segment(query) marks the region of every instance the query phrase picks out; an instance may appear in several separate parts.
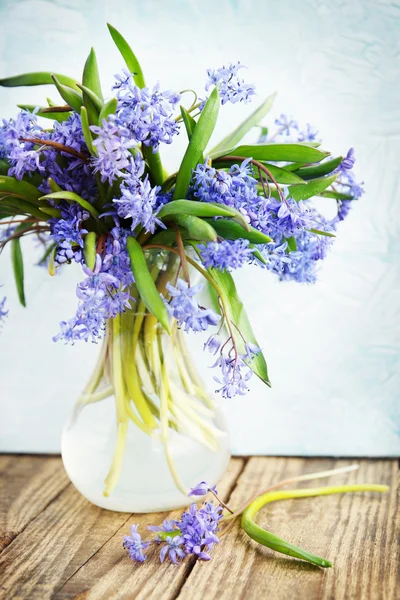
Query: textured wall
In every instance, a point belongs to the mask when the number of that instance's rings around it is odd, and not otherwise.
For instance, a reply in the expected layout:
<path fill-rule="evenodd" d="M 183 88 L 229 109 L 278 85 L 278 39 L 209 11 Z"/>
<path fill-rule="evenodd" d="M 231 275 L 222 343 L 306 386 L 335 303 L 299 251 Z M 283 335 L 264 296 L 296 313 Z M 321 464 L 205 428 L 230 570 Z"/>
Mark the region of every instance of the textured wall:
<path fill-rule="evenodd" d="M 238 60 L 249 66 L 248 79 L 256 83 L 260 98 L 277 89 L 279 93 L 272 116 L 284 111 L 319 127 L 326 146 L 339 154 L 354 145 L 357 151 L 357 173 L 365 182 L 366 193 L 342 227 L 336 245 L 323 266 L 319 283 L 312 287 L 274 281 L 273 277 L 250 268 L 237 274 L 238 285 L 268 359 L 274 389 L 266 390 L 254 379 L 251 393 L 226 405 L 236 453 L 285 454 L 396 455 L 400 453 L 399 369 L 400 365 L 400 264 L 399 155 L 400 3 L 386 0 L 280 0 L 161 1 L 0 0 L 0 75 L 33 70 L 53 70 L 78 76 L 90 46 L 95 45 L 106 87 L 122 65 L 104 26 L 109 20 L 128 37 L 140 57 L 150 82 L 159 79 L 165 88 L 203 87 L 204 68 Z M 18 307 L 9 268 L 2 256 L 0 276 L 9 297 L 10 316 L 0 336 L 1 368 L 0 450 L 57 451 L 61 426 L 95 358 L 96 347 L 82 344 L 71 348 L 53 344 L 51 338 L 60 320 L 74 313 L 77 270 L 69 269 L 59 278 L 51 280 L 43 269 L 27 268 L 28 311 Z M 41 102 L 43 88 L 0 90 L 0 114 L 11 117 L 16 102 Z M 222 136 L 250 107 L 225 107 L 217 133 Z M 179 142 L 164 153 L 168 167 L 174 168 L 183 148 Z M 197 339 L 194 343 L 205 371 L 205 363 Z"/>

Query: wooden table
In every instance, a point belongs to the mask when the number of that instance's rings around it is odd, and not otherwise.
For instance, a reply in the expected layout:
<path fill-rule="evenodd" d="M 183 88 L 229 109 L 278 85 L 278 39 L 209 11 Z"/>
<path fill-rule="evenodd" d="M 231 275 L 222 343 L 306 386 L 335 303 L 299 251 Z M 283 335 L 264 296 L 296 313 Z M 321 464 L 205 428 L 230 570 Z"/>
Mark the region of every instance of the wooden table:
<path fill-rule="evenodd" d="M 399 465 L 397 460 L 361 460 L 358 471 L 319 482 L 318 485 L 346 483 L 383 483 L 391 486 L 389 494 L 350 494 L 313 499 L 287 500 L 268 506 L 259 516 L 259 523 L 285 539 L 333 561 L 335 568 L 324 570 L 258 546 L 236 524 L 213 550 L 211 563 L 187 559 L 178 566 L 159 562 L 156 547 L 151 548 L 146 563 L 138 564 L 131 562 L 122 547 L 122 538 L 132 524 L 160 523 L 167 515 L 136 515 L 108 512 L 89 504 L 69 483 L 59 457 L 2 455 L 0 459 L 1 496 L 0 501 L 0 599 L 58 600 L 73 598 L 77 600 L 138 598 L 159 600 L 186 599 L 250 600 L 266 598 L 291 600 L 334 599 L 400 599 L 399 577 Z M 347 460 L 254 457 L 233 459 L 219 489 L 230 505 L 237 506 L 254 493 L 282 479 L 304 473 L 334 468 L 355 462 Z"/>

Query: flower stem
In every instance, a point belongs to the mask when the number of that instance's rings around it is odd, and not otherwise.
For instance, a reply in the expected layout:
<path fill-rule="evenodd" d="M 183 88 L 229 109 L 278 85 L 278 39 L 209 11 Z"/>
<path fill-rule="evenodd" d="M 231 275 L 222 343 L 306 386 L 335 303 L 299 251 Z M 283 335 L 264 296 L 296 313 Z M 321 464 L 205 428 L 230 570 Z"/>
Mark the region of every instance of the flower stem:
<path fill-rule="evenodd" d="M 388 486 L 373 484 L 356 484 L 354 485 L 348 485 L 328 487 L 303 489 L 274 492 L 269 492 L 259 497 L 248 506 L 242 515 L 241 526 L 248 535 L 257 542 L 278 552 L 304 560 L 318 566 L 326 568 L 333 566 L 330 561 L 314 555 L 300 548 L 289 543 L 284 540 L 260 527 L 255 523 L 254 519 L 261 508 L 269 503 L 280 500 L 322 496 L 336 494 L 351 492 L 363 492 L 368 491 L 385 493 L 389 490 Z"/>

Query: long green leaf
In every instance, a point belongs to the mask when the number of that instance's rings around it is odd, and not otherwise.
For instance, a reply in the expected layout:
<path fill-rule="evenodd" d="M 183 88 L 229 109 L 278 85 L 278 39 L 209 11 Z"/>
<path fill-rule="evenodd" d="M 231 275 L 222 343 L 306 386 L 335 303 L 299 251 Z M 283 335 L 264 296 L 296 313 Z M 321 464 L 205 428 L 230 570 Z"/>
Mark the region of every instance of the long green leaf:
<path fill-rule="evenodd" d="M 35 202 L 40 198 L 41 192 L 34 186 L 28 182 L 21 180 L 17 180 L 12 177 L 5 176 L 1 175 L 0 178 L 0 192 L 4 192 L 8 193 L 13 194 L 21 198 L 25 198 L 30 201 Z"/>
<path fill-rule="evenodd" d="M 311 228 L 309 231 L 315 234 L 323 236 L 332 237 L 336 237 L 336 235 L 330 232 L 324 231 L 317 229 Z"/>
<path fill-rule="evenodd" d="M 182 117 L 186 130 L 188 137 L 189 141 L 191 138 L 194 130 L 196 126 L 196 122 L 187 110 L 182 106 L 180 108 Z"/>
<path fill-rule="evenodd" d="M 95 266 L 96 258 L 96 232 L 90 232 L 86 234 L 84 244 L 84 252 L 85 262 L 88 268 L 93 271 Z"/>
<path fill-rule="evenodd" d="M 211 154 L 217 153 L 235 147 L 252 128 L 258 125 L 263 118 L 270 110 L 273 104 L 276 94 L 275 93 L 265 99 L 263 103 L 258 107 L 230 134 L 223 139 L 211 152 Z"/>
<path fill-rule="evenodd" d="M 180 199 L 164 205 L 156 216 L 161 219 L 168 217 L 171 215 L 191 215 L 199 217 L 203 217 L 226 216 L 231 217 L 235 216 L 235 210 L 232 208 L 224 205 L 207 203 L 203 202 Z"/>
<path fill-rule="evenodd" d="M 99 212 L 87 201 L 75 193 L 69 191 L 63 190 L 61 191 L 54 192 L 41 197 L 40 200 L 46 200 L 50 199 L 57 200 L 65 200 L 69 202 L 76 202 L 94 216 L 97 217 L 99 216 Z"/>
<path fill-rule="evenodd" d="M 6 160 L 0 159 L 0 175 L 7 175 L 10 166 Z"/>
<path fill-rule="evenodd" d="M 53 81 L 60 95 L 63 99 L 75 112 L 80 113 L 80 109 L 83 103 L 83 99 L 81 94 L 73 89 L 70 88 L 62 84 L 61 83 L 56 76 L 52 75 Z"/>
<path fill-rule="evenodd" d="M 89 151 L 92 155 L 97 156 L 97 152 L 96 148 L 93 144 L 92 134 L 90 130 L 89 125 L 88 113 L 86 107 L 82 105 L 80 115 L 81 113 L 81 118 L 82 130 L 85 141 Z"/>
<path fill-rule="evenodd" d="M 245 229 L 238 223 L 230 219 L 220 218 L 215 220 L 209 219 L 207 220 L 213 227 L 219 236 L 229 240 L 246 239 L 255 244 L 266 244 L 272 241 L 271 238 L 260 231 L 250 226 L 250 232 Z"/>
<path fill-rule="evenodd" d="M 354 200 L 354 198 L 352 195 L 339 192 L 331 191 L 324 191 L 319 194 L 318 195 L 322 197 L 331 198 L 333 198 L 337 200 Z"/>
<path fill-rule="evenodd" d="M 37 205 L 27 200 L 21 198 L 7 197 L 2 197 L 0 200 L 0 205 L 6 207 L 7 210 L 12 209 L 14 215 L 24 215 L 33 216 L 43 221 L 47 221 L 50 217 L 44 215 L 40 210 Z"/>
<path fill-rule="evenodd" d="M 85 99 L 85 95 L 86 95 L 96 110 L 97 111 L 97 115 L 96 124 L 97 122 L 98 116 L 102 108 L 104 103 L 103 102 L 92 90 L 84 85 L 78 84 L 79 89 L 81 89 L 83 93 L 83 99 Z"/>
<path fill-rule="evenodd" d="M 135 280 L 135 284 L 142 300 L 149 311 L 154 315 L 169 334 L 171 333 L 170 326 L 170 320 L 167 309 L 162 300 L 150 273 L 146 261 L 142 248 L 134 237 L 127 237 L 127 249 L 130 259 L 131 267 Z"/>
<path fill-rule="evenodd" d="M 97 60 L 95 52 L 92 47 L 87 59 L 84 67 L 82 79 L 82 83 L 85 87 L 90 89 L 102 102 L 103 98 L 99 74 Z"/>
<path fill-rule="evenodd" d="M 188 145 L 177 175 L 174 196 L 174 200 L 186 197 L 192 175 L 192 171 L 203 158 L 203 153 L 209 141 L 215 126 L 218 117 L 220 100 L 217 87 L 215 87 L 207 101 L 200 116 Z"/>
<path fill-rule="evenodd" d="M 307 167 L 300 168 L 292 172 L 305 180 L 313 179 L 327 175 L 331 173 L 342 163 L 343 157 L 340 156 L 331 160 L 322 162 L 322 163 L 315 166 Z"/>
<path fill-rule="evenodd" d="M 311 146 L 307 146 L 303 144 L 283 144 L 269 143 L 271 144 L 247 145 L 239 146 L 228 151 L 223 155 L 233 155 L 247 157 L 251 157 L 258 160 L 269 161 L 300 162 L 303 163 L 318 163 L 330 154 L 320 150 Z M 222 155 L 218 152 L 218 156 L 210 155 L 213 160 Z"/>
<path fill-rule="evenodd" d="M 337 175 L 333 175 L 328 177 L 312 180 L 308 183 L 300 185 L 291 186 L 289 192 L 291 197 L 297 201 L 304 200 L 308 199 L 321 193 L 335 181 Z"/>
<path fill-rule="evenodd" d="M 102 124 L 103 119 L 107 119 L 111 115 L 115 114 L 117 109 L 117 99 L 112 97 L 109 101 L 104 104 L 100 112 L 98 123 L 100 127 Z"/>
<path fill-rule="evenodd" d="M 222 272 L 215 269 L 207 269 L 209 273 L 220 289 L 223 299 L 228 311 L 227 318 L 234 323 L 241 333 L 246 341 L 258 345 L 243 305 L 238 295 L 234 281 L 230 273 L 226 272 Z M 271 386 L 268 374 L 267 365 L 262 351 L 247 364 L 266 385 Z M 235 340 L 239 353 L 244 353 L 245 349 L 243 339 L 239 333 L 234 331 Z"/>
<path fill-rule="evenodd" d="M 215 230 L 211 224 L 198 217 L 189 215 L 175 215 L 174 220 L 182 227 L 186 229 L 191 239 L 203 241 L 217 241 L 217 234 Z"/>
<path fill-rule="evenodd" d="M 60 83 L 73 89 L 78 90 L 76 80 L 61 74 L 50 72 L 33 72 L 31 73 L 22 74 L 6 78 L 0 79 L 0 86 L 7 87 L 34 86 L 52 84 L 54 83 L 52 77 L 55 76 Z"/>
<path fill-rule="evenodd" d="M 134 80 L 136 84 L 139 88 L 145 87 L 145 82 L 144 78 L 143 73 L 138 60 L 129 45 L 124 38 L 113 26 L 108 23 L 107 26 L 113 40 L 121 54 L 129 70 L 133 75 Z"/>
<path fill-rule="evenodd" d="M 20 241 L 19 236 L 11 240 L 11 258 L 13 270 L 17 291 L 18 297 L 21 304 L 25 307 L 26 305 L 25 295 L 24 288 L 24 268 L 23 259 Z M 16 231 L 20 231 L 22 230 L 21 226 L 16 228 Z M 24 229 L 27 225 L 21 224 Z"/>

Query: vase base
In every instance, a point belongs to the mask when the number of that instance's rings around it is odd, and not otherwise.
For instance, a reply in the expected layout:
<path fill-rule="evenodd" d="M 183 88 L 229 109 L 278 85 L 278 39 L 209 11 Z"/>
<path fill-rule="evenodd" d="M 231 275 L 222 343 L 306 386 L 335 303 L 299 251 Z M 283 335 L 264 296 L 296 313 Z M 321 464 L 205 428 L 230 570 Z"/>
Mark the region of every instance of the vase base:
<path fill-rule="evenodd" d="M 104 496 L 104 484 L 115 447 L 115 420 L 113 403 L 106 401 L 85 407 L 78 419 L 73 421 L 64 429 L 62 437 L 62 456 L 65 469 L 71 481 L 80 493 L 92 503 L 107 510 L 130 513 L 145 513 L 166 511 L 187 506 L 191 503 L 191 499 L 178 489 L 169 469 L 163 445 L 158 437 L 150 437 L 139 430 L 133 423 L 129 423 L 126 445 L 121 473 L 115 488 L 108 498 Z M 178 476 L 183 487 L 188 490 L 201 481 L 206 481 L 211 485 L 217 484 L 226 470 L 230 458 L 228 434 L 224 432 L 218 437 L 219 449 L 215 451 L 207 448 L 195 440 L 175 431 L 171 431 L 168 443 L 169 452 Z M 224 424 L 220 412 L 217 418 L 218 425 Z M 105 431 L 104 423 L 109 423 L 108 432 Z"/>

